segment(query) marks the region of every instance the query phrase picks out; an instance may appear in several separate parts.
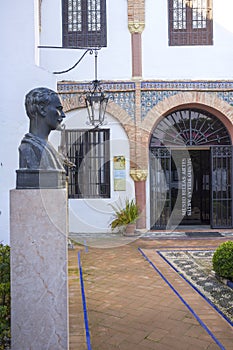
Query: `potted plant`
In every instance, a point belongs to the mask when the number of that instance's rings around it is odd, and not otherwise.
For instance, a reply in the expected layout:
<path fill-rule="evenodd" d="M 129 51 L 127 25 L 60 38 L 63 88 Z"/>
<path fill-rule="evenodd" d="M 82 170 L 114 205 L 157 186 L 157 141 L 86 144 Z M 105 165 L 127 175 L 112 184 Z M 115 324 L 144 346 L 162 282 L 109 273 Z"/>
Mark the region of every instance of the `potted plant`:
<path fill-rule="evenodd" d="M 115 216 L 112 222 L 111 223 L 111 227 L 113 231 L 116 227 L 117 228 L 121 229 L 123 227 L 125 230 L 125 234 L 128 235 L 133 235 L 136 228 L 136 222 L 139 217 L 140 213 L 139 207 L 138 206 L 132 198 L 132 200 L 126 199 L 125 204 L 126 205 L 122 208 L 118 205 L 119 206 L 115 206 L 111 205 L 114 211 L 114 216 Z"/>

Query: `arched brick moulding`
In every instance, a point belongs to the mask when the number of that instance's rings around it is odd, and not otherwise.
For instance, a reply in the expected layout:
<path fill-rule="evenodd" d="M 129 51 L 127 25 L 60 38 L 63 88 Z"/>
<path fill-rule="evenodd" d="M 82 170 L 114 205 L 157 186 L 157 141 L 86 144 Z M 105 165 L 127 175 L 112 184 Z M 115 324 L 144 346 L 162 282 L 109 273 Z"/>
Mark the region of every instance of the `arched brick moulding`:
<path fill-rule="evenodd" d="M 233 140 L 233 107 L 228 104 L 217 97 L 216 95 L 207 93 L 199 92 L 187 92 L 174 95 L 159 103 L 155 107 L 149 111 L 141 125 L 141 133 L 144 145 L 148 145 L 144 148 L 147 154 L 144 154 L 144 162 L 147 161 L 147 169 L 149 164 L 149 146 L 151 135 L 153 131 L 156 126 L 164 117 L 166 115 L 174 111 L 185 108 L 198 108 L 208 112 L 214 115 L 221 120 L 226 127 L 228 131 L 232 142 Z M 143 197 L 146 198 L 146 193 Z"/>
<path fill-rule="evenodd" d="M 177 110 L 187 108 L 198 108 L 208 112 L 212 114 L 218 118 L 226 127 L 228 131 L 233 145 L 233 107 L 227 103 L 220 99 L 214 94 L 199 92 L 185 92 L 170 97 L 163 101 L 159 103 L 153 108 L 148 112 L 144 120 L 141 125 L 142 131 L 147 138 L 146 142 L 147 140 L 148 150 L 149 148 L 150 138 L 153 131 L 157 124 L 163 119 L 165 115 Z M 147 161 L 148 159 L 148 153 L 147 155 Z"/>

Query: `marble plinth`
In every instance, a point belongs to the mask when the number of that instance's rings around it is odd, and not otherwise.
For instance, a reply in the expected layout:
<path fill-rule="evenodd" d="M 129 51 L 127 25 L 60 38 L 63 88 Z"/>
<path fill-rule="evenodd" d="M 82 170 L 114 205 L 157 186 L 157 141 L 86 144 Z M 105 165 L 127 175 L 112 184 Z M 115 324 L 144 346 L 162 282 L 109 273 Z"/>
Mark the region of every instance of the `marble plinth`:
<path fill-rule="evenodd" d="M 35 189 L 33 190 L 10 190 L 10 226 L 11 264 L 11 296 L 12 300 L 11 313 L 12 350 L 68 350 L 68 303 L 67 246 L 67 200 L 66 189 Z"/>

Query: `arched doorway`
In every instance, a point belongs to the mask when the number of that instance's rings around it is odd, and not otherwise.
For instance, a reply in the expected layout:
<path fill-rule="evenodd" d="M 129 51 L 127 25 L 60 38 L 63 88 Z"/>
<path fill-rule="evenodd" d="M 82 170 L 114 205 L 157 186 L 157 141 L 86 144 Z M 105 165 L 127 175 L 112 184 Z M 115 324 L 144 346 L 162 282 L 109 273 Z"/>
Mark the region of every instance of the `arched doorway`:
<path fill-rule="evenodd" d="M 182 109 L 170 113 L 161 120 L 153 131 L 150 141 L 150 204 L 151 212 L 150 216 L 151 228 L 158 229 L 163 229 L 179 225 L 209 225 L 214 228 L 229 227 L 233 226 L 232 217 L 232 154 L 231 139 L 225 125 L 216 117 L 208 112 L 198 109 Z"/>

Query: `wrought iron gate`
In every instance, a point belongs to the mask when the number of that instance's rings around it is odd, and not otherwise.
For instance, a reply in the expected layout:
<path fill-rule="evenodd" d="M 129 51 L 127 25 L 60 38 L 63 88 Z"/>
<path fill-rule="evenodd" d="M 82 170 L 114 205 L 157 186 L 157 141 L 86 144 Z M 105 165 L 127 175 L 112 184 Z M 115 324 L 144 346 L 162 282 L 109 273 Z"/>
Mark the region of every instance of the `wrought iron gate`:
<path fill-rule="evenodd" d="M 210 162 L 211 164 L 209 177 L 210 179 L 210 189 L 209 194 L 210 206 L 207 217 L 210 213 L 210 219 L 209 223 L 212 228 L 233 228 L 232 184 L 233 170 L 232 172 L 233 163 L 232 159 L 233 155 L 233 151 L 232 146 L 210 146 Z M 172 224 L 171 219 L 173 215 L 174 202 L 179 198 L 173 195 L 174 183 L 174 172 L 172 166 L 172 148 L 158 147 L 150 148 L 150 208 L 151 228 L 158 229 L 163 229 L 167 228 Z M 202 179 L 207 176 L 203 173 Z M 204 183 L 202 182 L 201 186 L 203 187 Z"/>
<path fill-rule="evenodd" d="M 158 148 L 154 148 L 150 150 L 150 177 L 151 199 L 150 201 L 151 225 L 152 228 L 158 228 L 165 229 L 171 214 L 171 192 L 170 188 L 171 176 L 171 154 L 170 150 L 164 147 L 160 147 Z"/>
<path fill-rule="evenodd" d="M 211 228 L 232 228 L 233 224 L 232 205 L 232 146 L 211 146 L 211 173 L 212 177 L 211 196 Z"/>

